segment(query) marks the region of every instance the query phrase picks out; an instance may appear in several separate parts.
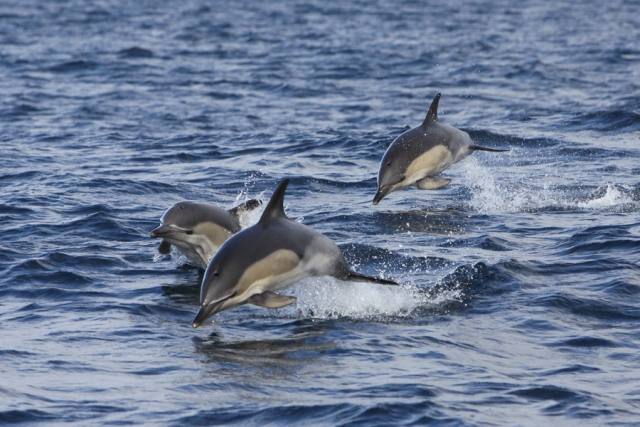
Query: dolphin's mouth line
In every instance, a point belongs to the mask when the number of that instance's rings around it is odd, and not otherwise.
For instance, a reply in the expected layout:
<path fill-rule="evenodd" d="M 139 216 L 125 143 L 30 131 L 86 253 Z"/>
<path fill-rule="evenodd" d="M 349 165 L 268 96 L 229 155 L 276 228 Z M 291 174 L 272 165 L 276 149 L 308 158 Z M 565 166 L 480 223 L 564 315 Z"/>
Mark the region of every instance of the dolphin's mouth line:
<path fill-rule="evenodd" d="M 236 296 L 237 295 L 237 291 L 234 291 L 234 292 L 226 296 L 219 299 L 208 304 L 207 303 L 207 307 L 210 306 L 223 302 Z"/>
<path fill-rule="evenodd" d="M 396 185 L 400 183 L 406 179 L 406 177 L 407 176 L 403 175 L 397 181 L 387 185 L 380 187 L 381 188 L 391 187 Z"/>
<path fill-rule="evenodd" d="M 378 187 L 378 191 L 385 190 L 399 184 L 400 183 L 406 179 L 406 177 L 407 176 L 403 175 L 396 181 L 392 183 L 381 186 Z"/>
<path fill-rule="evenodd" d="M 373 204 L 376 205 L 385 197 L 392 192 L 394 187 L 402 182 L 406 179 L 406 175 L 402 175 L 399 179 L 392 183 L 387 185 L 379 186 L 375 196 L 374 195 Z"/>
<path fill-rule="evenodd" d="M 162 225 L 151 232 L 150 237 L 154 238 L 163 237 L 172 234 L 178 233 L 182 233 L 188 235 L 193 235 L 193 229 L 186 229 L 174 226 L 169 225 L 169 226 Z"/>
<path fill-rule="evenodd" d="M 394 183 L 388 185 L 380 186 L 377 191 L 375 195 L 373 200 L 373 204 L 376 205 L 385 197 L 390 193 L 392 192 L 392 188 L 396 185 L 401 182 L 405 179 L 404 175 L 400 180 Z"/>
<path fill-rule="evenodd" d="M 199 326 L 207 319 L 214 314 L 216 314 L 224 303 L 226 301 L 232 298 L 237 295 L 237 292 L 233 292 L 233 293 L 229 295 L 218 300 L 201 307 L 194 320 L 192 324 L 193 329 Z"/>

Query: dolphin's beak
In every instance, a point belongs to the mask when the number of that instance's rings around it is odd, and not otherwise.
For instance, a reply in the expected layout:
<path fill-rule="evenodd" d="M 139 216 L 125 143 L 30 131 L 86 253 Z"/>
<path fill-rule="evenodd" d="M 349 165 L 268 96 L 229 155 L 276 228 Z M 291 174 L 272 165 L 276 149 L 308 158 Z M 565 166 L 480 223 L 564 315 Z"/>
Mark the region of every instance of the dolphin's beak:
<path fill-rule="evenodd" d="M 204 306 L 201 307 L 194 320 L 192 326 L 193 328 L 197 328 L 199 326 L 208 318 L 214 314 L 218 312 L 224 301 L 219 302 L 215 303 Z"/>
<path fill-rule="evenodd" d="M 150 236 L 152 238 L 157 238 L 167 234 L 173 230 L 168 226 L 162 225 L 158 227 L 151 231 Z"/>
<path fill-rule="evenodd" d="M 193 230 L 186 229 L 180 228 L 176 226 L 170 225 L 164 225 L 164 224 L 151 231 L 150 237 L 155 238 L 162 237 L 168 234 L 173 233 L 179 233 L 192 234 Z"/>
<path fill-rule="evenodd" d="M 384 197 L 390 193 L 391 187 L 392 186 L 382 186 L 380 187 L 379 187 L 375 196 L 374 197 L 373 201 L 373 205 L 377 205 Z"/>
<path fill-rule="evenodd" d="M 211 305 L 206 305 L 202 307 L 200 307 L 200 310 L 193 321 L 193 327 L 196 328 L 199 326 L 212 315 L 216 305 L 214 304 L 209 304 Z"/>
<path fill-rule="evenodd" d="M 226 301 L 235 296 L 238 292 L 234 292 L 222 298 L 205 306 L 202 306 L 196 316 L 192 324 L 193 328 L 197 328 L 199 326 L 209 317 L 221 311 L 223 306 Z M 226 308 L 231 308 L 230 306 Z"/>

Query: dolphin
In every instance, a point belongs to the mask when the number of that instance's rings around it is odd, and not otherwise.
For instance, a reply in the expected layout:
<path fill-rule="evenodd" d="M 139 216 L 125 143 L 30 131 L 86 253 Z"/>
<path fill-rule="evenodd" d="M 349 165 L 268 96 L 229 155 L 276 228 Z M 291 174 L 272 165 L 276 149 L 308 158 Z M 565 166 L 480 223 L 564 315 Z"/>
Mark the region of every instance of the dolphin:
<path fill-rule="evenodd" d="M 157 250 L 162 254 L 169 254 L 172 245 L 176 246 L 191 262 L 205 269 L 216 250 L 230 237 L 241 230 L 239 215 L 243 212 L 251 210 L 261 205 L 260 201 L 251 199 L 228 211 L 210 204 L 191 201 L 183 201 L 175 204 L 167 210 L 161 218 L 161 225 L 151 232 L 150 237 L 155 238 L 163 238 Z"/>
<path fill-rule="evenodd" d="M 275 292 L 290 286 L 304 278 L 314 276 L 332 276 L 340 280 L 362 281 L 388 285 L 399 285 L 392 281 L 364 275 L 350 270 L 346 260 L 337 245 L 327 237 L 320 233 L 287 217 L 283 207 L 284 195 L 290 179 L 285 179 L 278 186 L 263 213 L 258 223 L 234 235 L 222 245 L 209 264 L 205 272 L 201 286 L 200 303 L 201 307 L 193 322 L 194 329 L 213 314 L 245 304 L 251 304 L 267 308 L 279 308 L 295 303 L 296 297 L 280 295 Z"/>
<path fill-rule="evenodd" d="M 441 95 L 439 92 L 433 100 L 426 117 L 421 125 L 403 133 L 394 140 L 385 153 L 380 164 L 378 176 L 378 189 L 372 204 L 377 205 L 385 196 L 394 191 L 410 186 L 425 190 L 431 190 L 443 187 L 450 183 L 451 179 L 434 177 L 450 166 L 466 157 L 477 150 L 496 152 L 503 152 L 508 150 L 495 149 L 474 145 L 469 135 L 465 132 L 439 121 L 437 115 L 438 104 Z"/>

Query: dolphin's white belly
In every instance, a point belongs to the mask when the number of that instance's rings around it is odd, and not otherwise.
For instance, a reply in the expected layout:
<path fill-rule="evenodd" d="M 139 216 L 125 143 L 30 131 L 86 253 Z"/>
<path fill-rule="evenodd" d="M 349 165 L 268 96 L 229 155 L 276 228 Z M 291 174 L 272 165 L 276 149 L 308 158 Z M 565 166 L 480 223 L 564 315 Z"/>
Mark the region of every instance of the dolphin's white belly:
<path fill-rule="evenodd" d="M 396 189 L 403 188 L 412 185 L 416 182 L 428 176 L 434 176 L 440 173 L 454 163 L 455 159 L 449 149 L 442 145 L 437 145 L 419 156 L 410 163 L 405 172 L 405 179 L 398 184 Z"/>
<path fill-rule="evenodd" d="M 247 268 L 238 282 L 236 288 L 240 293 L 226 301 L 223 309 L 241 304 L 247 301 L 251 296 L 268 291 L 275 292 L 288 288 L 306 277 L 329 275 L 335 270 L 336 256 L 333 247 L 328 246 L 322 239 L 318 240 L 307 249 L 302 259 L 293 251 L 285 249 L 278 250 Z"/>

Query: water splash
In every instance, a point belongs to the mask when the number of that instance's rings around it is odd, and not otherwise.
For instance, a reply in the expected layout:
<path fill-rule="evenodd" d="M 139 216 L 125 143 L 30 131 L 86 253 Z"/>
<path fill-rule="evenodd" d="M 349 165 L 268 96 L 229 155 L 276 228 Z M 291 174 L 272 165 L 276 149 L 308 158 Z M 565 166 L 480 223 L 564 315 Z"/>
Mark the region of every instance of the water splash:
<path fill-rule="evenodd" d="M 166 257 L 170 257 L 170 259 L 174 266 L 176 268 L 180 267 L 186 264 L 191 265 L 194 264 L 174 246 L 172 244 L 170 254 L 162 254 L 156 251 L 154 252 L 152 260 L 156 263 L 163 261 Z"/>
<path fill-rule="evenodd" d="M 238 219 L 243 230 L 244 229 L 253 225 L 258 222 L 267 204 L 269 199 L 265 197 L 265 190 L 264 190 L 254 197 L 249 197 L 250 189 L 254 186 L 256 175 L 252 173 L 244 179 L 244 189 L 239 192 L 234 201 L 234 207 L 249 200 L 254 198 L 262 202 L 262 205 L 255 209 L 241 212 Z"/>
<path fill-rule="evenodd" d="M 241 212 L 238 218 L 241 228 L 245 229 L 257 223 L 259 220 L 266 206 L 266 203 L 263 196 L 264 192 L 255 197 L 255 198 L 262 201 L 262 205 L 253 210 L 245 211 Z M 247 198 L 245 201 L 249 199 Z"/>
<path fill-rule="evenodd" d="M 194 265 L 191 261 L 174 246 L 172 246 L 170 254 L 172 263 L 173 263 L 176 268 L 180 267 L 187 264 L 190 265 Z"/>
<path fill-rule="evenodd" d="M 332 278 L 315 278 L 306 280 L 293 288 L 291 294 L 297 298 L 294 310 L 298 316 L 325 318 L 350 317 L 360 319 L 376 319 L 393 316 L 408 316 L 415 309 L 423 304 L 422 296 L 416 287 L 410 285 L 398 286 L 387 286 L 367 283 L 347 282 L 342 282 Z"/>
<path fill-rule="evenodd" d="M 160 262 L 163 258 L 164 260 L 165 255 L 160 253 L 156 251 L 154 254 L 152 259 L 154 263 Z"/>
<path fill-rule="evenodd" d="M 607 184 L 607 185 L 603 195 L 584 202 L 578 202 L 577 206 L 584 209 L 605 210 L 619 205 L 634 204 L 635 202 L 632 197 L 613 184 Z"/>
<path fill-rule="evenodd" d="M 451 287 L 439 286 L 426 289 L 413 284 L 403 284 L 399 286 L 389 286 L 357 282 L 343 282 L 330 277 L 305 279 L 286 293 L 297 298 L 295 305 L 282 309 L 281 313 L 289 317 L 310 317 L 324 319 L 347 317 L 360 320 L 371 320 L 378 321 L 401 317 L 401 318 L 412 317 L 417 310 L 438 308 L 452 302 L 460 302 L 465 298 L 461 287 Z"/>
<path fill-rule="evenodd" d="M 469 159 L 466 165 L 465 172 L 467 181 L 471 183 L 472 190 L 470 206 L 473 210 L 487 214 L 529 212 L 557 210 L 634 210 L 638 210 L 638 202 L 631 197 L 632 190 L 627 190 L 623 186 L 610 183 L 595 190 L 576 194 L 580 187 L 573 187 L 574 193 L 570 193 L 562 188 L 568 179 L 563 177 L 522 175 L 511 181 L 505 181 L 498 183 L 494 177 L 492 169 L 480 165 L 476 159 Z"/>

